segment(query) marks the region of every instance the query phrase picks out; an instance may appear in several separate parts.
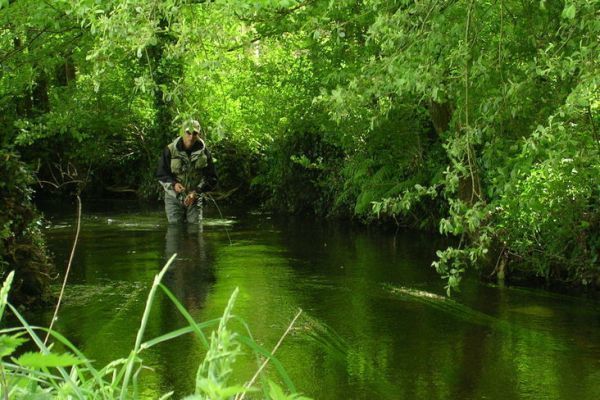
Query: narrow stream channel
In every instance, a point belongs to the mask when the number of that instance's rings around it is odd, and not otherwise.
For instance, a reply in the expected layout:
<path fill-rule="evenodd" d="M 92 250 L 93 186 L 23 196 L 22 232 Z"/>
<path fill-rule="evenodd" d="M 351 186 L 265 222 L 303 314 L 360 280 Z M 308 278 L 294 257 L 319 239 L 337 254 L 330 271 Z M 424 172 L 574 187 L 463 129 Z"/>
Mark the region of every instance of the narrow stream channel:
<path fill-rule="evenodd" d="M 301 393 L 319 399 L 600 399 L 600 301 L 549 293 L 539 290 L 495 287 L 467 279 L 460 292 L 449 299 L 444 296 L 443 282 L 429 265 L 442 242 L 438 237 L 405 231 L 395 235 L 310 220 L 276 221 L 266 214 L 219 215 L 209 208 L 202 230 L 168 226 L 161 210 L 139 210 L 131 205 L 111 209 L 86 211 L 68 290 L 56 327 L 99 364 L 127 355 L 132 347 L 152 279 L 173 252 L 179 255 L 164 281 L 197 320 L 205 320 L 220 316 L 234 288 L 241 290 L 234 311 L 247 322 L 256 341 L 268 349 L 273 347 L 299 308 L 305 311 L 277 354 Z M 177 399 L 192 392 L 196 370 L 203 357 L 202 346 L 193 336 L 187 336 L 146 351 L 144 361 L 153 370 L 142 373 L 142 394 L 150 399 L 174 389 Z M 66 262 L 74 234 L 73 215 L 48 214 L 52 224 L 45 230 L 57 263 Z M 154 337 L 186 325 L 166 296 L 160 296 L 154 304 L 146 337 Z M 257 370 L 255 360 L 241 358 L 235 379 L 244 382 Z M 51 310 L 31 317 L 42 323 L 50 318 Z M 268 371 L 277 380 L 275 370 Z"/>

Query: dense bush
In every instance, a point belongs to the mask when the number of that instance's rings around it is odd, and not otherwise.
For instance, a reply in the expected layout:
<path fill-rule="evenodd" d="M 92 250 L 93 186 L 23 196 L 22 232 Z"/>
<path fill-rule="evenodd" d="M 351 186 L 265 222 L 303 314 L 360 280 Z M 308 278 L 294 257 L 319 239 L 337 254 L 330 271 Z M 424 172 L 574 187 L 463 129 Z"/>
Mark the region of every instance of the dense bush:
<path fill-rule="evenodd" d="M 15 281 L 11 295 L 14 303 L 23 304 L 39 303 L 49 299 L 49 286 L 52 268 L 40 229 L 41 221 L 39 215 L 31 201 L 33 177 L 31 172 L 15 153 L 5 150 L 0 150 L 0 270 L 3 277 L 11 271 L 15 270 Z"/>
<path fill-rule="evenodd" d="M 539 128 L 523 147 L 522 152 L 516 158 L 515 165 L 525 164 L 525 168 L 515 172 L 514 177 L 507 183 L 507 188 L 496 203 L 496 234 L 503 242 L 512 257 L 536 274 L 544 277 L 578 282 L 584 284 L 600 284 L 600 266 L 598 256 L 600 249 L 600 188 L 597 181 L 600 176 L 600 165 L 598 161 L 598 143 L 594 143 L 593 135 L 581 135 L 580 127 L 571 120 L 564 122 L 555 121 L 549 126 Z"/>

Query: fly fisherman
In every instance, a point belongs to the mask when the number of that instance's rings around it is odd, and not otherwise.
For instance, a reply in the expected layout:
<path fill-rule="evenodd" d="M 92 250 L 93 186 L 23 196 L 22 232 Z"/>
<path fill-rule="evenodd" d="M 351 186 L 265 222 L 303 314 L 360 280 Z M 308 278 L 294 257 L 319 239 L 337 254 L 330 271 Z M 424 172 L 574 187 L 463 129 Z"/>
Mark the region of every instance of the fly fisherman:
<path fill-rule="evenodd" d="M 186 221 L 190 223 L 198 223 L 200 216 L 200 197 L 202 193 L 213 190 L 217 183 L 217 177 L 212 158 L 202 138 L 202 130 L 199 122 L 195 120 L 187 120 L 181 127 L 180 137 L 177 138 L 165 148 L 159 161 L 156 176 L 163 187 L 165 191 L 164 201 L 167 218 L 169 223 L 178 223 Z"/>

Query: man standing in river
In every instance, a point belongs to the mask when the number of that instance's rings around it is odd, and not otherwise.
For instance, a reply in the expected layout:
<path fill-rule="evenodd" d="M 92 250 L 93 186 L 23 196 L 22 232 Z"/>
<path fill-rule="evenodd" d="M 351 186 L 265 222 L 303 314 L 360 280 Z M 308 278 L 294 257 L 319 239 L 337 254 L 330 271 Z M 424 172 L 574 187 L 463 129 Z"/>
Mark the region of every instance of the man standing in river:
<path fill-rule="evenodd" d="M 166 215 L 169 223 L 177 223 L 186 221 L 190 223 L 198 223 L 200 210 L 198 202 L 202 193 L 214 189 L 217 183 L 217 177 L 212 158 L 202 138 L 202 130 L 199 122 L 195 120 L 186 120 L 181 128 L 180 136 L 165 148 L 159 161 L 156 176 L 165 190 L 164 202 Z"/>

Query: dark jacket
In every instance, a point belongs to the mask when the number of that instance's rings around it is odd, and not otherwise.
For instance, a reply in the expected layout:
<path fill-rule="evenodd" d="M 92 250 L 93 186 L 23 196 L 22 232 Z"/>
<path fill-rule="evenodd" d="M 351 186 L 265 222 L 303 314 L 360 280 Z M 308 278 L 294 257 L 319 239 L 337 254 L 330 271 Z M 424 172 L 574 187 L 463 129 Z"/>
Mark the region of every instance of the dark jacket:
<path fill-rule="evenodd" d="M 203 178 L 203 180 L 200 186 L 195 188 L 185 188 L 189 190 L 195 190 L 198 192 L 207 192 L 215 189 L 218 180 L 212 157 L 207 148 L 203 148 L 207 158 L 207 165 L 201 171 Z M 161 155 L 156 173 L 156 177 L 163 185 L 168 183 L 173 184 L 178 182 L 171 170 L 171 152 L 168 146 L 166 146 Z M 202 149 L 204 145 L 199 141 L 195 142 L 191 149 L 183 149 L 183 140 L 179 140 L 176 142 L 177 150 L 186 152 L 189 156 L 191 153 Z"/>

